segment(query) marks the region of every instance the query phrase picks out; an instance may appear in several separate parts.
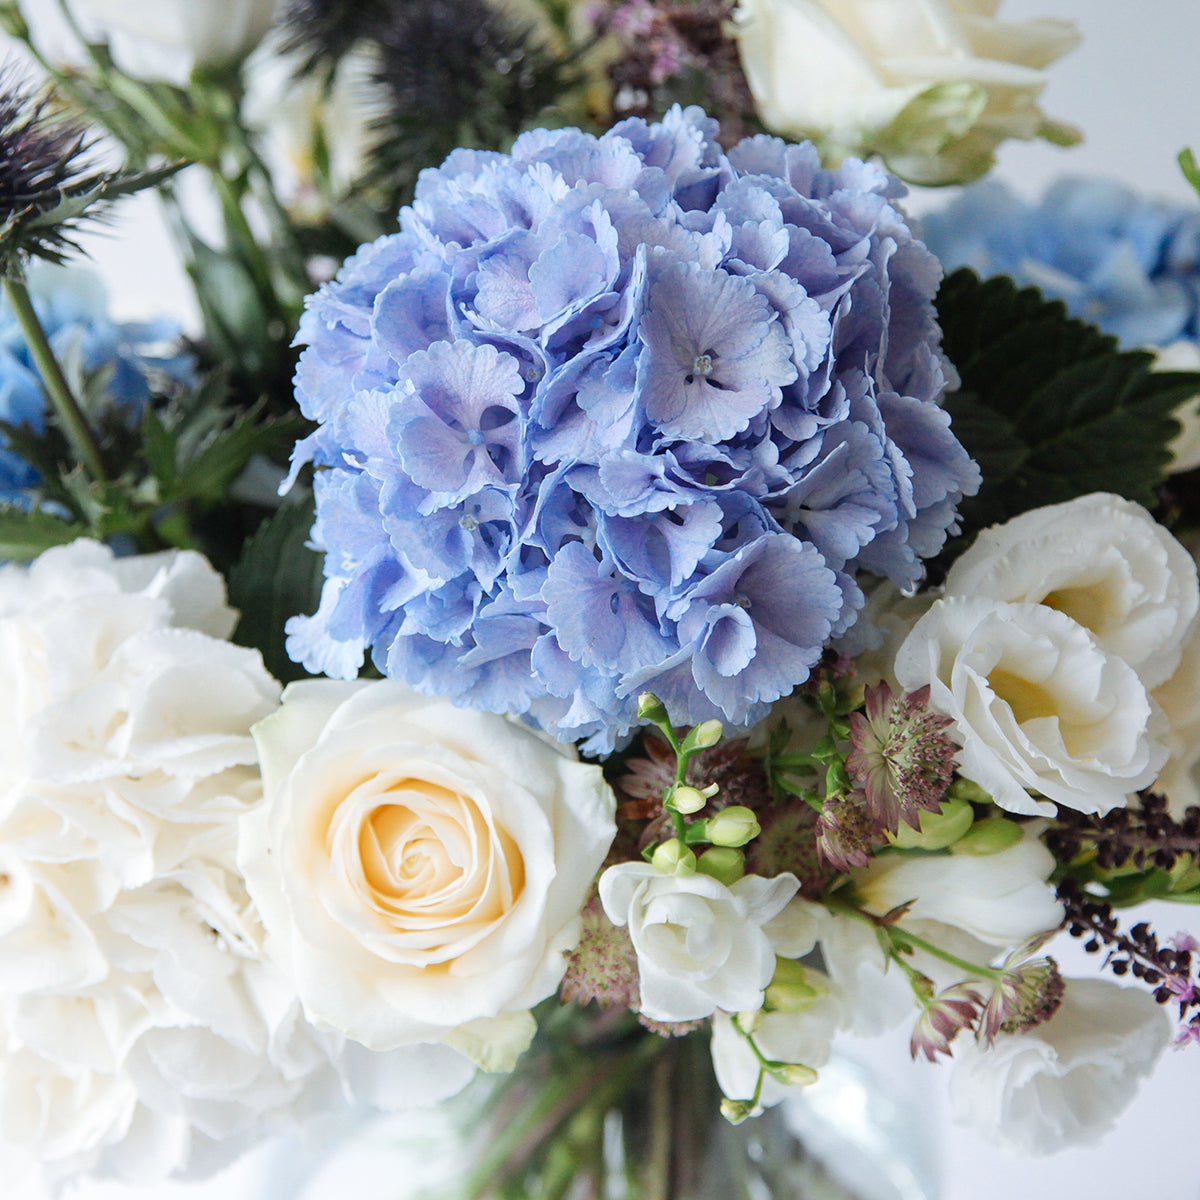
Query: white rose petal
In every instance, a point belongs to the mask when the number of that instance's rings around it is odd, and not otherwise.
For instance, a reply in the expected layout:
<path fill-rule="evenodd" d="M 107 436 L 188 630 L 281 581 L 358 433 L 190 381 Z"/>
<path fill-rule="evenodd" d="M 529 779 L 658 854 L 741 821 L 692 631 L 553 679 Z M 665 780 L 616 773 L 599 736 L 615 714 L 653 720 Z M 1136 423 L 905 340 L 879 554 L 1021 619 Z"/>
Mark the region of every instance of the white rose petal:
<path fill-rule="evenodd" d="M 117 59 L 133 73 L 183 84 L 194 67 L 219 67 L 241 60 L 257 45 L 272 24 L 278 7 L 277 0 L 155 0 L 151 5 L 135 0 L 77 0 L 78 15 L 88 32 L 116 40 Z"/>
<path fill-rule="evenodd" d="M 886 0 L 740 0 L 735 28 L 742 64 L 764 124 L 785 135 L 813 137 L 833 159 L 880 151 L 897 172 L 917 183 L 964 182 L 986 171 L 1003 139 L 1048 136 L 1058 140 L 1078 140 L 1074 131 L 1046 119 L 1036 104 L 1046 81 L 1045 66 L 1075 46 L 1079 38 L 1072 24 L 1048 19 L 1007 24 L 996 19 L 997 0 Z"/>
<path fill-rule="evenodd" d="M 600 878 L 599 895 L 606 914 L 615 925 L 628 927 L 637 958 L 640 981 L 640 1012 L 654 1021 L 681 1022 L 706 1017 L 719 1008 L 730 1011 L 758 1010 L 775 968 L 775 951 L 764 927 L 784 909 L 800 887 L 795 877 L 787 873 L 769 880 L 749 874 L 729 887 L 700 873 L 665 874 L 646 863 L 625 862 L 609 867 Z"/>
<path fill-rule="evenodd" d="M 239 862 L 269 934 L 268 947 L 294 982 L 312 1020 L 377 1050 L 413 1043 L 449 1043 L 491 1064 L 511 1061 L 514 1030 L 530 1031 L 523 1013 L 555 990 L 566 968 L 564 953 L 578 940 L 582 903 L 615 833 L 613 797 L 598 768 L 577 762 L 566 749 L 496 715 L 464 711 L 395 683 L 314 681 L 289 687 L 281 710 L 254 729 L 262 757 L 265 804 L 241 823 Z M 502 1018 L 494 1027 L 472 1023 Z"/>
<path fill-rule="evenodd" d="M 1126 803 L 1127 795 L 1152 784 L 1168 754 L 1160 738 L 1164 723 L 1133 668 L 1103 650 L 1083 627 L 1063 613 L 1041 604 L 1010 604 L 984 599 L 952 597 L 938 601 L 914 628 L 896 656 L 896 677 L 907 691 L 931 685 L 930 706 L 953 719 L 963 749 L 959 759 L 962 773 L 988 791 L 999 805 L 1016 813 L 1053 815 L 1053 806 L 1029 796 L 1029 790 L 1082 812 L 1103 812 Z"/>
<path fill-rule="evenodd" d="M 1097 1142 L 1136 1095 L 1138 1082 L 1149 1074 L 1169 1039 L 1169 1019 L 1147 991 L 1096 979 L 1068 980 L 1061 1007 L 1047 1023 L 1021 1033 L 999 1036 L 991 1048 L 983 1048 L 967 1037 L 957 1039 L 949 1091 L 955 1117 L 996 1143 L 1020 1154 L 1040 1154 Z"/>

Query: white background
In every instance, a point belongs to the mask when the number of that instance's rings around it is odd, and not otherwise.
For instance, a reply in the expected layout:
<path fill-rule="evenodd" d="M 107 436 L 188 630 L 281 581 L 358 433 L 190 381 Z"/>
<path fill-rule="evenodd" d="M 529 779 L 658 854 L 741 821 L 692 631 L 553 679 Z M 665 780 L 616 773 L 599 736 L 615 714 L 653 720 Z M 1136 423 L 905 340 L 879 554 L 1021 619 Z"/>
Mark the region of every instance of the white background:
<path fill-rule="evenodd" d="M 1182 201 L 1195 200 L 1174 162 L 1178 150 L 1189 144 L 1200 150 L 1200 0 L 1008 0 L 1001 15 L 1013 19 L 1054 15 L 1075 20 L 1085 36 L 1082 46 L 1053 69 L 1043 103 L 1047 113 L 1082 127 L 1086 144 L 1069 152 L 1036 144 L 1012 145 L 1001 151 L 999 174 L 1024 193 L 1036 195 L 1048 181 L 1064 173 L 1116 176 L 1153 194 Z M 903 1037 L 847 1045 L 847 1049 L 920 1113 L 940 1170 L 942 1200 L 1076 1199 L 1121 1200 L 1161 1195 L 1176 1200 L 1200 1200 L 1200 1048 L 1168 1053 L 1116 1130 L 1093 1147 L 1030 1161 L 1001 1154 L 949 1123 L 943 1071 L 908 1063 Z M 127 204 L 122 222 L 92 242 L 93 257 L 113 292 L 116 312 L 125 316 L 171 313 L 192 323 L 194 311 L 171 244 L 155 220 L 151 201 Z M 254 1197 L 288 1200 L 297 1195 L 292 1156 L 304 1156 L 297 1141 L 252 1154 L 230 1173 L 204 1185 L 175 1185 L 148 1190 L 95 1186 L 79 1190 L 80 1200 L 231 1200 Z M 358 1191 L 374 1200 L 398 1200 L 402 1193 L 387 1139 L 379 1133 L 306 1190 L 305 1200 L 339 1200 Z M 1182 926 L 1200 934 L 1200 912 L 1157 905 L 1154 915 L 1161 934 L 1169 935 Z M 942 204 L 946 196 L 923 193 L 912 198 L 916 210 Z M 316 1141 L 335 1137 L 327 1130 Z"/>

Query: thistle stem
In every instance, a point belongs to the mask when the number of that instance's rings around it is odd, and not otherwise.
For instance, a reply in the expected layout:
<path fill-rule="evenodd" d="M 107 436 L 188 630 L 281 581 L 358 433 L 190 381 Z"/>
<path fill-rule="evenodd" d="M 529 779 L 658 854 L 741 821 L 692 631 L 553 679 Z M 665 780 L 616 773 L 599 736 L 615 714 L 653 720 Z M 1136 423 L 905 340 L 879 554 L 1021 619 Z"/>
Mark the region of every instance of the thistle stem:
<path fill-rule="evenodd" d="M 5 293 L 25 337 L 32 357 L 42 378 L 43 385 L 69 440 L 95 482 L 104 483 L 108 478 L 98 442 L 59 364 L 35 310 L 27 288 L 23 281 L 7 276 L 4 280 Z"/>

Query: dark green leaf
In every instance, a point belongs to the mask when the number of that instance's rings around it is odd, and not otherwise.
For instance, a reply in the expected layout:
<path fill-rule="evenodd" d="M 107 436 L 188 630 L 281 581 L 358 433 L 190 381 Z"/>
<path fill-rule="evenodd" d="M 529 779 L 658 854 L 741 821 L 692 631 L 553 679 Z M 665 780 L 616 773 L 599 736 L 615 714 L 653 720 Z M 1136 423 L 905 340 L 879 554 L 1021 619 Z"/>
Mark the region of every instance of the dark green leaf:
<path fill-rule="evenodd" d="M 66 544 L 89 534 L 86 528 L 37 509 L 26 511 L 12 507 L 0 507 L 0 560 L 28 561 L 53 546 Z"/>
<path fill-rule="evenodd" d="M 1035 289 L 1019 289 L 1006 277 L 983 281 L 964 269 L 946 279 L 938 298 L 944 349 L 960 373 L 962 390 L 946 398 L 955 433 L 982 468 L 983 484 L 978 496 L 964 500 L 960 510 L 965 535 L 1030 509 L 1095 491 L 1112 491 L 1150 506 L 1170 458 L 1167 446 L 1179 428 L 1171 413 L 1200 388 L 1200 374 L 1152 372 L 1152 356 L 1144 352 L 1120 352 L 1114 339 L 1067 315 L 1061 302 L 1045 300 Z"/>
<path fill-rule="evenodd" d="M 323 578 L 323 557 L 307 544 L 314 517 L 314 505 L 311 495 L 305 502 L 286 505 L 265 521 L 244 546 L 241 557 L 230 572 L 228 581 L 230 601 L 243 614 L 233 637 L 237 643 L 260 650 L 269 671 L 283 683 L 304 677 L 305 671 L 289 659 L 285 650 L 285 623 L 290 616 L 312 613 L 318 605 Z"/>
<path fill-rule="evenodd" d="M 240 417 L 227 429 L 216 435 L 180 470 L 175 493 L 182 498 L 191 498 L 217 503 L 226 495 L 230 486 L 254 455 L 269 452 L 284 445 L 289 445 L 308 428 L 302 417 L 263 419 L 260 412 L 253 410 Z"/>

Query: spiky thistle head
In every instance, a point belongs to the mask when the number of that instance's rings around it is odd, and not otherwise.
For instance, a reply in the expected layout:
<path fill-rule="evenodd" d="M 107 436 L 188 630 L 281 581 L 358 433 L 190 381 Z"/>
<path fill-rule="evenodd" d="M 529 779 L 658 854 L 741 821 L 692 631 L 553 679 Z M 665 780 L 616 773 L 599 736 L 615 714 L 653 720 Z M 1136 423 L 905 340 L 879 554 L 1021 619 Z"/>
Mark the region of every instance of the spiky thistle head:
<path fill-rule="evenodd" d="M 74 238 L 83 221 L 96 218 L 109 200 L 161 181 L 178 167 L 139 174 L 98 170 L 91 157 L 94 142 L 83 126 L 55 111 L 52 94 L 37 95 L 21 79 L 16 69 L 10 64 L 0 66 L 0 276 L 19 276 L 28 257 L 39 257 L 59 264 L 78 247 Z"/>
<path fill-rule="evenodd" d="M 412 5 L 413 0 L 289 0 L 280 19 L 284 52 L 299 54 L 302 64 L 297 74 L 307 74 L 317 71 L 332 72 L 344 56 L 362 40 L 376 40 L 386 28 L 393 12 Z"/>
<path fill-rule="evenodd" d="M 484 0 L 412 0 L 394 5 L 384 28 L 372 35 L 378 57 L 374 80 L 385 109 L 374 125 L 380 136 L 376 173 L 408 187 L 420 168 L 439 164 L 456 146 L 498 150 L 562 93 L 568 84 L 562 62 L 535 33 Z"/>

